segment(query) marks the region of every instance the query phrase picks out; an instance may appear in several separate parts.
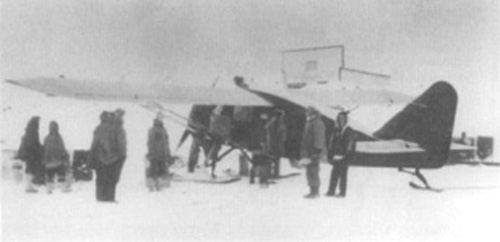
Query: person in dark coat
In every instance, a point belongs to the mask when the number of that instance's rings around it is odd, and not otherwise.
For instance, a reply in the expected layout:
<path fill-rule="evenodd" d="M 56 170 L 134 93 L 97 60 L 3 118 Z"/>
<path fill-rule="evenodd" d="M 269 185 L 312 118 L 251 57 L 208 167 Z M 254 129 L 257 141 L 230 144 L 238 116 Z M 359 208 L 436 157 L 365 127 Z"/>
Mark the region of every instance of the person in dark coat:
<path fill-rule="evenodd" d="M 355 138 L 354 131 L 347 125 L 348 117 L 346 112 L 340 112 L 337 117 L 338 128 L 334 130 L 329 143 L 329 156 L 328 158 L 329 162 L 333 164 L 328 192 L 325 194 L 328 196 L 335 196 L 337 184 L 339 183 L 339 197 L 345 197 L 347 185 L 347 178 L 348 166 L 354 155 L 355 149 Z"/>
<path fill-rule="evenodd" d="M 319 161 L 325 148 L 325 127 L 318 111 L 311 107 L 306 108 L 306 116 L 307 118 L 303 133 L 301 147 L 301 163 L 306 166 L 306 175 L 309 187 L 310 187 L 310 193 L 304 196 L 306 198 L 317 198 L 319 195 L 320 180 L 319 176 L 320 166 Z"/>
<path fill-rule="evenodd" d="M 229 139 L 230 133 L 232 129 L 232 121 L 231 119 L 233 111 L 231 107 L 225 106 L 216 106 L 214 109 L 210 118 L 210 127 L 209 132 L 211 133 L 210 148 L 205 160 L 205 165 L 211 165 L 211 176 L 215 179 L 215 172 L 218 155 L 221 148 L 224 143 Z"/>
<path fill-rule="evenodd" d="M 259 115 L 259 120 L 255 130 L 251 134 L 251 139 L 249 148 L 252 154 L 252 167 L 250 173 L 250 183 L 253 184 L 254 183 L 255 175 L 258 175 L 259 179 L 259 183 L 262 188 L 267 188 L 269 185 L 269 179 L 271 166 L 271 162 L 269 150 L 268 134 L 267 134 L 265 126 L 268 119 L 268 115 L 264 113 Z"/>
<path fill-rule="evenodd" d="M 148 180 L 149 186 L 150 191 L 157 191 L 161 190 L 161 185 L 160 183 L 161 179 L 167 175 L 171 155 L 169 145 L 169 138 L 166 130 L 161 120 L 157 118 L 154 121 L 153 127 L 149 130 L 148 135 L 148 142 L 147 144 L 148 148 L 147 159 L 149 160 L 150 164 L 148 171 Z"/>
<path fill-rule="evenodd" d="M 210 142 L 206 138 L 206 133 L 208 132 L 210 125 L 210 117 L 215 106 L 209 106 L 195 105 L 192 109 L 189 118 L 189 125 L 193 127 L 193 129 L 197 131 L 196 133 L 192 133 L 192 142 L 189 155 L 188 162 L 188 172 L 193 173 L 198 162 L 200 150 L 200 147 L 203 151 L 205 157 L 207 157 L 210 149 Z"/>
<path fill-rule="evenodd" d="M 267 139 L 269 150 L 271 161 L 272 159 L 271 166 L 272 164 L 271 176 L 275 178 L 279 177 L 280 173 L 280 159 L 284 153 L 284 143 L 286 139 L 287 131 L 284 121 L 284 112 L 280 110 L 276 110 L 273 117 L 267 122 L 266 127 L 267 135 Z"/>
<path fill-rule="evenodd" d="M 31 193 L 36 193 L 37 191 L 33 185 L 33 181 L 36 176 L 40 176 L 42 171 L 42 167 L 41 162 L 43 154 L 43 148 L 40 142 L 39 137 L 39 123 L 40 117 L 34 115 L 29 121 L 26 127 L 24 136 L 23 137 L 19 148 L 15 158 L 23 161 L 26 165 L 25 174 L 26 172 L 26 192 Z"/>
<path fill-rule="evenodd" d="M 107 202 L 116 202 L 116 186 L 119 181 L 122 168 L 126 158 L 126 139 L 125 132 L 123 128 L 123 119 L 124 111 L 119 109 L 114 112 L 103 112 L 101 115 L 101 123 L 94 132 L 94 137 L 89 156 L 93 161 L 94 166 L 96 170 L 96 197 L 98 201 Z"/>
<path fill-rule="evenodd" d="M 51 121 L 49 125 L 49 133 L 44 140 L 44 154 L 42 162 L 45 168 L 46 174 L 46 181 L 47 193 L 52 193 L 53 187 L 54 179 L 57 174 L 65 175 L 65 180 L 66 184 L 63 191 L 69 191 L 69 179 L 66 175 L 69 169 L 69 155 L 65 147 L 64 142 L 60 134 L 57 122 Z"/>

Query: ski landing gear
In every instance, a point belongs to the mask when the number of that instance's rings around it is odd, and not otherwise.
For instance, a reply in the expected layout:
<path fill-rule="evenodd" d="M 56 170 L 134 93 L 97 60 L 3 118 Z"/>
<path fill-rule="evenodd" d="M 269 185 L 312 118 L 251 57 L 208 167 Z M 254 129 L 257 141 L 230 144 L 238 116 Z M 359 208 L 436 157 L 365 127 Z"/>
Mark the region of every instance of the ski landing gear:
<path fill-rule="evenodd" d="M 423 186 L 415 183 L 413 182 L 409 182 L 410 187 L 414 188 L 414 189 L 430 191 L 435 192 L 441 192 L 444 190 L 431 187 L 428 183 L 426 179 L 420 171 L 419 167 L 415 169 L 415 172 L 408 171 L 401 167 L 400 168 L 399 166 L 398 171 L 410 174 L 415 176 L 422 182 Z"/>

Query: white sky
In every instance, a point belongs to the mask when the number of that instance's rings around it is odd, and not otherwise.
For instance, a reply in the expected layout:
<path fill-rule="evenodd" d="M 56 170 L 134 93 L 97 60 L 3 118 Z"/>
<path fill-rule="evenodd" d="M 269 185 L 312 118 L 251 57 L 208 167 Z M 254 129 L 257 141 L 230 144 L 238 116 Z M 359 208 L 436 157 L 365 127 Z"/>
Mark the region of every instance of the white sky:
<path fill-rule="evenodd" d="M 419 1 L 404 0 L 294 1 L 108 1 L 101 0 L 75 1 L 51 1 L 3 0 L 1 7 L 1 79 L 43 76 L 56 76 L 63 74 L 68 77 L 87 78 L 106 81 L 153 82 L 171 81 L 181 83 L 210 84 L 215 78 L 239 75 L 252 76 L 257 80 L 280 81 L 281 49 L 341 44 L 346 45 L 346 63 L 348 67 L 389 74 L 400 90 L 416 95 L 423 91 L 435 80 L 449 80 L 459 92 L 459 110 L 455 129 L 476 134 L 500 136 L 494 121 L 499 119 L 499 99 L 496 95 L 499 89 L 499 3 L 493 0 Z M 2 85 L 2 109 L 19 102 L 20 97 L 36 100 L 41 97 L 18 88 Z M 27 120 L 19 120 L 23 129 Z M 8 133 L 4 122 L 2 134 Z"/>

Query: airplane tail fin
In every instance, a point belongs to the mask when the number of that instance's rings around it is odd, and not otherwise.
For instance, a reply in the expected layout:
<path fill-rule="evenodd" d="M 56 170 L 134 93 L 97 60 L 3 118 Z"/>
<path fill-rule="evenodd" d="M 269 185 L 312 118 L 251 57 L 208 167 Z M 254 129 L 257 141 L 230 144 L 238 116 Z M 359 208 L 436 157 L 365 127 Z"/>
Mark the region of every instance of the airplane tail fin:
<path fill-rule="evenodd" d="M 439 81 L 434 84 L 420 96 L 392 118 L 380 129 L 374 133 L 374 136 L 381 139 L 400 139 L 416 143 L 428 152 L 428 157 L 421 164 L 421 168 L 438 168 L 444 165 L 448 157 L 452 135 L 458 97 L 456 92 L 452 85 L 444 81 Z"/>

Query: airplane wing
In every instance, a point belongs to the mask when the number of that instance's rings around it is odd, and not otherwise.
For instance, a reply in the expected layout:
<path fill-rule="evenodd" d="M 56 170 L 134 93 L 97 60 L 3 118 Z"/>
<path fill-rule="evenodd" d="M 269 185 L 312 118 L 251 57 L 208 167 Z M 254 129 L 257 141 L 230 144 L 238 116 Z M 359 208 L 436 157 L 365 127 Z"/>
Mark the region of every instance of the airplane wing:
<path fill-rule="evenodd" d="M 93 100 L 142 102 L 154 101 L 157 102 L 166 102 L 184 104 L 211 105 L 261 106 L 272 106 L 269 102 L 259 96 L 236 87 L 234 88 L 215 88 L 196 86 L 168 86 L 134 85 L 127 83 L 118 83 L 98 82 L 90 80 L 84 80 L 68 79 L 63 77 L 57 78 L 50 78 L 43 77 L 39 78 L 12 80 L 6 80 L 6 82 L 46 94 L 50 96 L 68 97 L 80 99 Z"/>
<path fill-rule="evenodd" d="M 342 104 L 335 105 L 334 107 L 328 103 L 319 102 L 311 97 L 307 97 L 304 95 L 298 95 L 294 92 L 290 92 L 285 90 L 274 90 L 270 91 L 260 90 L 252 90 L 254 91 L 271 102 L 282 106 L 296 105 L 303 108 L 312 107 L 319 111 L 323 116 L 328 118 L 332 120 L 336 120 L 338 113 L 343 110 L 336 107 L 342 106 Z M 351 118 L 349 121 L 349 125 L 353 128 L 373 138 L 374 137 L 370 134 L 374 131 L 367 128 L 355 120 Z"/>
<path fill-rule="evenodd" d="M 293 92 L 289 92 L 285 90 L 278 91 L 274 90 L 271 91 L 259 90 L 254 89 L 253 92 L 255 92 L 278 106 L 290 106 L 294 105 L 302 108 L 313 107 L 320 112 L 323 116 L 328 118 L 332 120 L 336 120 L 338 114 L 341 110 L 333 107 L 327 103 L 319 102 L 312 98 L 307 97 L 303 95 L 297 95 Z M 353 128 L 373 138 L 374 137 L 370 134 L 374 131 L 372 131 L 351 118 L 349 121 L 349 125 Z"/>
<path fill-rule="evenodd" d="M 333 107 L 344 107 L 342 108 L 350 107 L 368 105 L 391 105 L 399 103 L 405 104 L 410 102 L 415 98 L 413 97 L 399 92 L 388 90 L 375 90 L 353 89 L 338 89 L 324 88 L 320 90 L 290 90 L 289 92 L 295 95 L 306 97 L 308 97 L 320 103 L 328 104 Z"/>

